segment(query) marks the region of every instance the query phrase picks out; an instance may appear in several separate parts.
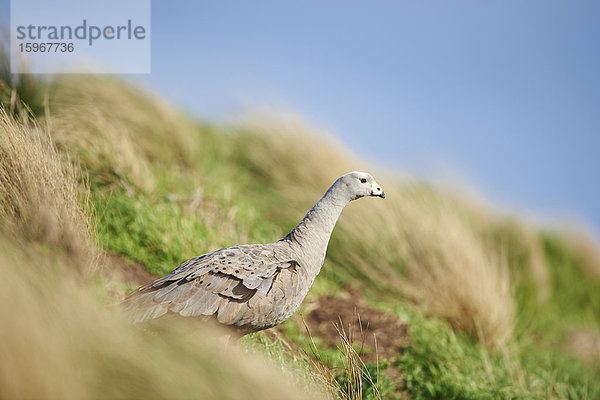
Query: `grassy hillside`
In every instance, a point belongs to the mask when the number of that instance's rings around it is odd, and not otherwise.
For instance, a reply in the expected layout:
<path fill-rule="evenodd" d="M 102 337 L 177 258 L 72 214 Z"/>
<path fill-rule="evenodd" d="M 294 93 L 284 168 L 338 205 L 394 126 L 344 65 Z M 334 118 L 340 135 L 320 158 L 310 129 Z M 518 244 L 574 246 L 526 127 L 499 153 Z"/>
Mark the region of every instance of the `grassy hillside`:
<path fill-rule="evenodd" d="M 57 314 L 57 321 L 94 312 L 102 316 L 98 329 L 90 330 L 90 316 L 71 321 L 64 337 L 77 334 L 83 344 L 96 343 L 104 330 L 115 342 L 93 346 L 84 371 L 126 393 L 154 393 L 154 397 L 169 397 L 151 387 L 140 388 L 139 382 L 156 374 L 166 381 L 177 375 L 184 381 L 175 397 L 187 397 L 200 385 L 210 385 L 209 397 L 252 386 L 258 398 L 269 388 L 261 374 L 275 373 L 267 366 L 252 375 L 226 357 L 204 352 L 214 335 L 177 335 L 178 326 L 162 326 L 157 334 L 127 326 L 116 308 L 105 308 L 133 285 L 110 283 L 112 265 L 101 252 L 123 255 L 130 262 L 140 263 L 153 274 L 164 275 L 181 262 L 196 255 L 232 244 L 275 241 L 291 229 L 337 177 L 351 170 L 370 170 L 387 192 L 385 201 L 367 199 L 355 202 L 345 209 L 332 237 L 325 264 L 300 311 L 273 333 L 252 335 L 242 340 L 244 349 L 257 349 L 292 372 L 280 387 L 288 396 L 306 396 L 301 392 L 310 386 L 315 397 L 327 390 L 332 397 L 437 398 L 600 398 L 600 257 L 586 238 L 541 231 L 514 217 L 499 216 L 472 200 L 439 190 L 424 183 L 392 177 L 359 162 L 330 137 L 305 126 L 297 118 L 256 116 L 228 126 L 193 121 L 137 87 L 111 79 L 67 78 L 40 84 L 5 79 L 0 83 L 2 146 L 1 204 L 3 246 L 11 250 L 0 265 L 20 265 L 25 272 L 16 299 L 38 308 L 49 286 L 57 304 L 69 304 Z M 59 340 L 52 350 L 66 354 L 55 374 L 46 370 L 37 377 L 39 393 L 53 393 L 43 380 L 76 373 L 67 367 L 77 351 Z M 331 328 L 333 315 L 320 315 L 325 300 L 343 316 L 341 338 Z M 240 387 L 225 388 L 206 371 L 217 369 L 235 375 Z M 20 329 L 57 334 L 57 328 L 34 319 L 23 322 Z M 108 377 L 105 362 L 115 358 L 128 372 Z M 99 398 L 97 382 L 81 381 L 81 392 Z M 67 286 L 87 300 L 78 303 L 66 302 Z M 2 327 L 11 326 L 14 313 L 10 307 L 1 313 Z M 39 288 L 39 279 L 26 278 L 43 270 L 49 284 Z M 7 371 L 0 371 L 0 381 L 12 379 Z M 360 320 L 352 312 L 360 304 Z M 197 379 L 186 379 L 192 368 Z M 143 361 L 153 359 L 152 369 Z"/>

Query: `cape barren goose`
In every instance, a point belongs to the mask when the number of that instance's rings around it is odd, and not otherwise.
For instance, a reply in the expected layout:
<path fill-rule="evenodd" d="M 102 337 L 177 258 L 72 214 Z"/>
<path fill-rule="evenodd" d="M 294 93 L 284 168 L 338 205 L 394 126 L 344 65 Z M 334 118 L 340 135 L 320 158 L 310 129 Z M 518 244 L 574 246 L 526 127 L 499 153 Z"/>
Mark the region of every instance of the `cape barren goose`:
<path fill-rule="evenodd" d="M 125 308 L 132 313 L 135 322 L 141 322 L 168 314 L 205 319 L 215 319 L 221 324 L 232 327 L 241 335 L 270 328 L 289 318 L 301 304 L 323 264 L 329 240 L 340 213 L 349 202 L 365 196 L 386 197 L 383 191 L 370 174 L 362 172 L 351 172 L 339 178 L 335 182 L 295 228 L 279 241 L 267 244 L 252 244 L 235 246 L 214 251 L 188 260 L 164 277 L 139 288 L 123 301 Z"/>

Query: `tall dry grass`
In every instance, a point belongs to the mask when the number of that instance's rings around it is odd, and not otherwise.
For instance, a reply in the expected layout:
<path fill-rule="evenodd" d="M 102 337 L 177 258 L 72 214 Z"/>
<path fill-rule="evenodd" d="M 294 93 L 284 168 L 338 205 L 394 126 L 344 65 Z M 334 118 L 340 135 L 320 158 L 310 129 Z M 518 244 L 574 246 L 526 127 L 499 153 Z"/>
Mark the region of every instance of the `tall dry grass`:
<path fill-rule="evenodd" d="M 530 225 L 520 221 L 509 219 L 505 221 L 492 221 L 482 228 L 484 237 L 498 249 L 506 254 L 511 277 L 511 284 L 516 288 L 522 285 L 535 287 L 536 293 L 536 300 L 540 303 L 546 302 L 552 294 L 552 279 L 539 233 Z"/>
<path fill-rule="evenodd" d="M 91 235 L 90 220 L 86 214 L 89 210 L 85 195 L 86 187 L 78 184 L 78 175 L 74 166 L 57 152 L 47 130 L 30 120 L 18 121 L 9 116 L 4 109 L 0 110 L 0 230 L 20 240 L 24 239 L 59 249 L 82 271 L 91 271 L 95 269 L 99 254 Z"/>
<path fill-rule="evenodd" d="M 152 190 L 156 182 L 151 168 L 181 163 L 185 165 L 193 162 L 199 139 L 197 126 L 174 109 L 150 94 L 127 84 L 104 78 L 62 78 L 54 82 L 50 99 L 50 113 L 46 117 L 46 122 L 52 130 L 54 139 L 61 148 L 79 158 L 81 162 L 95 172 L 110 175 L 121 180 L 123 184 L 129 184 L 144 190 Z"/>
<path fill-rule="evenodd" d="M 502 347 L 511 336 L 514 324 L 515 305 L 512 296 L 506 260 L 501 253 L 489 248 L 452 212 L 442 212 L 437 215 L 419 219 L 410 226 L 410 233 L 404 235 L 411 245 L 406 259 L 407 281 L 401 285 L 403 292 L 412 299 L 425 305 L 426 310 L 447 320 L 459 331 L 466 333 L 488 347 L 495 349 Z"/>
<path fill-rule="evenodd" d="M 565 235 L 565 241 L 569 247 L 570 250 L 576 255 L 579 262 L 584 273 L 589 277 L 596 280 L 600 280 L 600 246 L 593 238 L 593 234 L 580 229 L 577 230 L 573 229 Z"/>

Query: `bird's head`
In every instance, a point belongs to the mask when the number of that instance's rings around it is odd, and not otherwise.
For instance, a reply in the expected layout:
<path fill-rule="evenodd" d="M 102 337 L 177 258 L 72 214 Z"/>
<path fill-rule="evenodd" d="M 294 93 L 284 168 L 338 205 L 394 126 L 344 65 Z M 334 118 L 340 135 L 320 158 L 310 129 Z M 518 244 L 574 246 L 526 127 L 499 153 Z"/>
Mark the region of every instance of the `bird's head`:
<path fill-rule="evenodd" d="M 338 178 L 350 195 L 350 200 L 354 200 L 366 196 L 373 196 L 385 198 L 385 194 L 380 186 L 369 173 L 355 171 Z"/>

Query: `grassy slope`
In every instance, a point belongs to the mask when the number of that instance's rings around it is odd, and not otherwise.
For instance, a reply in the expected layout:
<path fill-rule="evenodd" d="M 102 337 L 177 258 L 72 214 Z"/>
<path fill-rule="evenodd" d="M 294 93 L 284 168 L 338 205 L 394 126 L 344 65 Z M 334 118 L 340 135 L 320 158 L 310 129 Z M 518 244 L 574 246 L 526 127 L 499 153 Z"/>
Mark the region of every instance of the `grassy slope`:
<path fill-rule="evenodd" d="M 380 203 L 362 201 L 347 207 L 332 238 L 327 261 L 307 300 L 321 293 L 339 293 L 345 284 L 360 288 L 375 307 L 390 310 L 409 322 L 414 342 L 391 361 L 391 367 L 401 371 L 404 388 L 414 398 L 593 398 L 600 397 L 599 360 L 586 364 L 570 355 L 565 346 L 571 332 L 582 329 L 600 332 L 600 283 L 584 275 L 578 255 L 555 234 L 541 234 L 517 222 L 500 219 L 474 205 L 421 184 L 382 178 L 389 199 Z M 328 139 L 318 138 L 292 119 L 274 122 L 258 118 L 235 127 L 219 127 L 194 123 L 136 89 L 114 81 L 70 80 L 56 81 L 50 90 L 50 116 L 47 121 L 60 148 L 78 159 L 88 176 L 97 220 L 96 235 L 103 248 L 144 264 L 152 273 L 166 274 L 180 262 L 211 249 L 246 242 L 268 242 L 279 238 L 297 222 L 334 178 L 352 169 L 363 169 Z M 288 338 L 308 351 L 309 341 L 296 317 L 285 325 Z M 341 363 L 339 355 L 320 349 Z"/>
<path fill-rule="evenodd" d="M 95 272 L 102 259 L 92 237 L 87 213 L 86 188 L 77 182 L 79 171 L 60 155 L 44 131 L 33 123 L 12 119 L 0 108 L 0 272 L 3 278 L 0 283 L 0 398 L 58 398 L 62 399 L 115 398 L 252 398 L 320 398 L 318 388 L 310 387 L 300 374 L 282 373 L 281 364 L 275 368 L 259 358 L 245 354 L 232 357 L 219 350 L 216 332 L 204 327 L 191 336 L 188 328 L 176 323 L 155 325 L 154 329 L 137 329 L 114 307 L 109 307 L 102 301 L 106 296 L 106 282 Z"/>

